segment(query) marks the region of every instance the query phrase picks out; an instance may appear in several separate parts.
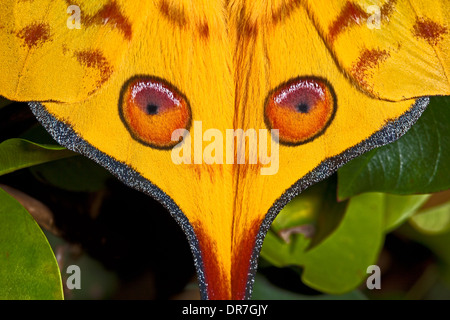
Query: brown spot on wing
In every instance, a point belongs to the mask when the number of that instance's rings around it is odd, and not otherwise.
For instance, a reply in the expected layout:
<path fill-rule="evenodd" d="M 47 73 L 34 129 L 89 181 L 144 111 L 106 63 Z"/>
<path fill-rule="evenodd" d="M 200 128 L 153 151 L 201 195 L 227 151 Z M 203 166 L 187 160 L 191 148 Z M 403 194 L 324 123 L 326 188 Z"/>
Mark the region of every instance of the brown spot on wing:
<path fill-rule="evenodd" d="M 204 22 L 199 25 L 198 30 L 200 37 L 204 39 L 208 39 L 209 37 L 209 26 L 207 22 Z"/>
<path fill-rule="evenodd" d="M 183 9 L 181 8 L 176 7 L 170 3 L 166 0 L 160 0 L 159 10 L 163 16 L 171 22 L 178 26 L 182 28 L 183 27 L 188 23 L 188 20 L 186 15 Z"/>
<path fill-rule="evenodd" d="M 386 3 L 380 8 L 381 18 L 385 20 L 388 20 L 389 16 L 393 13 L 397 0 L 391 0 Z"/>
<path fill-rule="evenodd" d="M 352 2 L 347 1 L 339 16 L 336 19 L 330 26 L 328 32 L 329 39 L 332 44 L 339 36 L 342 33 L 347 29 L 355 25 L 360 25 L 366 22 L 370 15 L 365 11 L 358 5 Z M 388 0 L 384 5 L 380 7 L 380 11 L 381 19 L 385 21 L 389 21 L 389 17 L 394 11 L 397 0 Z"/>
<path fill-rule="evenodd" d="M 49 24 L 45 23 L 33 23 L 33 24 L 26 26 L 16 33 L 17 37 L 23 40 L 25 45 L 30 49 L 40 46 L 45 42 L 50 40 L 51 38 L 50 32 L 50 28 Z"/>
<path fill-rule="evenodd" d="M 93 68 L 97 69 L 100 73 L 100 78 L 97 83 L 97 86 L 100 87 L 103 83 L 107 81 L 111 75 L 113 71 L 113 69 L 108 60 L 106 59 L 101 51 L 97 49 L 93 50 L 76 51 L 75 56 L 80 64 L 88 68 Z"/>
<path fill-rule="evenodd" d="M 373 50 L 365 49 L 361 54 L 357 62 L 352 65 L 351 73 L 357 82 L 363 87 L 369 91 L 371 86 L 367 83 L 367 76 L 370 75 L 371 70 L 378 66 L 382 62 L 386 60 L 391 54 L 386 50 L 372 49 Z"/>
<path fill-rule="evenodd" d="M 437 45 L 439 41 L 443 39 L 444 34 L 448 33 L 447 28 L 443 26 L 428 18 L 419 17 L 421 18 L 417 18 L 415 25 L 413 27 L 413 33 L 415 37 L 425 39 L 430 45 L 434 46 Z"/>
<path fill-rule="evenodd" d="M 91 16 L 86 17 L 86 25 L 92 25 L 94 24 L 99 25 L 103 25 L 108 24 L 112 26 L 117 27 L 122 33 L 127 40 L 130 40 L 132 36 L 132 27 L 127 17 L 122 14 L 120 7 L 115 1 L 111 1 L 106 4 L 95 14 Z"/>
<path fill-rule="evenodd" d="M 358 5 L 351 2 L 347 1 L 344 7 L 339 15 L 335 21 L 331 25 L 328 32 L 329 40 L 333 43 L 339 35 L 347 28 L 354 24 L 361 25 L 362 21 L 368 18 L 368 14 Z"/>
<path fill-rule="evenodd" d="M 67 54 L 67 53 L 69 50 L 66 44 L 62 44 L 62 52 L 64 55 Z"/>
<path fill-rule="evenodd" d="M 118 28 L 127 40 L 130 40 L 132 37 L 132 26 L 128 18 L 123 14 L 121 9 L 119 5 L 113 0 L 112 0 L 102 6 L 95 14 L 82 16 L 81 22 L 86 26 L 99 25 L 108 25 L 112 28 Z M 77 5 L 80 9 L 83 14 L 83 5 L 76 0 L 66 0 L 66 3 L 68 6 L 73 5 Z"/>

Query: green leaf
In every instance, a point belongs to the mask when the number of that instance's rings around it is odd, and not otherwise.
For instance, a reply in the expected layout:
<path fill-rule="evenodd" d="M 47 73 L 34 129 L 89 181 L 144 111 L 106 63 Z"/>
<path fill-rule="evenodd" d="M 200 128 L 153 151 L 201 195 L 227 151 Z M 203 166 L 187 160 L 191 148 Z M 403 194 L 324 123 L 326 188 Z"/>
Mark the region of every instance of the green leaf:
<path fill-rule="evenodd" d="M 291 228 L 304 225 L 315 225 L 319 212 L 323 202 L 324 193 L 326 189 L 326 185 L 322 183 L 318 183 L 304 191 L 304 192 L 290 201 L 278 215 L 272 223 L 271 228 L 274 232 L 279 232 Z"/>
<path fill-rule="evenodd" d="M 266 235 L 261 252 L 261 257 L 262 257 L 276 267 L 282 267 L 294 265 L 303 265 L 305 261 L 305 253 L 311 239 L 306 239 L 303 234 L 292 234 L 290 237 L 290 243 L 286 242 L 274 232 L 270 230 Z"/>
<path fill-rule="evenodd" d="M 366 300 L 367 298 L 360 292 L 356 290 L 342 295 L 329 295 L 325 294 L 317 295 L 304 295 L 286 290 L 278 287 L 269 282 L 266 278 L 258 274 L 256 274 L 255 281 L 252 296 L 252 300 Z"/>
<path fill-rule="evenodd" d="M 410 223 L 419 231 L 423 233 L 430 234 L 437 234 L 446 232 L 450 230 L 450 202 L 441 205 L 424 210 L 419 212 L 415 215 L 410 218 Z"/>
<path fill-rule="evenodd" d="M 44 133 L 42 127 L 38 127 L 38 128 L 28 133 L 21 138 L 15 138 L 6 140 L 0 143 L 0 175 L 3 175 L 24 168 L 76 155 L 76 153 L 70 151 L 59 145 L 50 138 L 48 134 Z"/>
<path fill-rule="evenodd" d="M 108 171 L 91 160 L 82 156 L 76 156 L 69 158 L 60 160 L 30 168 L 31 172 L 40 180 L 65 190 L 77 192 L 92 192 L 97 191 L 105 187 L 106 180 L 112 177 Z"/>
<path fill-rule="evenodd" d="M 334 231 L 342 219 L 346 209 L 346 202 L 337 202 L 336 195 L 336 180 L 334 176 L 326 180 L 318 183 L 307 189 L 288 203 L 278 215 L 271 225 L 271 230 L 283 238 L 288 238 L 297 233 L 303 233 L 307 237 L 311 237 L 310 248 L 318 244 L 325 238 Z"/>
<path fill-rule="evenodd" d="M 354 197 L 348 203 L 345 215 L 335 230 L 312 249 L 308 250 L 311 240 L 300 233 L 291 235 L 289 243 L 282 239 L 272 230 L 267 233 L 261 252 L 261 256 L 274 265 L 280 267 L 295 265 L 304 267 L 302 278 L 303 282 L 315 289 L 328 293 L 339 294 L 351 291 L 359 285 L 367 275 L 366 271 L 368 266 L 375 263 L 384 238 L 385 195 L 378 193 L 370 193 Z"/>
<path fill-rule="evenodd" d="M 63 299 L 62 283 L 58 265 L 52 250 L 45 236 L 40 228 L 28 212 L 13 198 L 0 188 L 0 286 L 0 299 Z"/>
<path fill-rule="evenodd" d="M 429 199 L 431 195 L 415 195 L 407 196 L 397 195 L 393 195 L 385 194 L 385 232 L 389 232 L 393 230 L 399 226 L 403 223 L 410 217 Z"/>
<path fill-rule="evenodd" d="M 290 207 L 286 206 L 280 213 L 282 219 L 275 228 L 271 228 L 267 235 L 262 248 L 261 255 L 266 261 L 277 267 L 297 266 L 304 266 L 303 282 L 318 290 L 329 293 L 342 293 L 354 289 L 367 276 L 366 271 L 368 266 L 375 263 L 384 238 L 384 234 L 396 228 L 417 212 L 424 203 L 429 199 L 430 195 L 421 195 L 403 196 L 378 193 L 369 193 L 356 196 L 345 203 L 345 215 L 338 225 L 319 242 L 312 246 L 314 238 L 307 238 L 303 232 L 291 233 L 289 237 L 279 235 L 285 230 L 280 226 L 288 226 L 292 230 L 298 230 L 298 224 L 307 223 L 319 226 L 319 234 L 321 226 L 317 222 L 317 218 L 321 216 L 325 219 L 331 219 L 339 211 L 327 210 L 319 214 L 315 211 L 330 207 L 308 204 L 308 201 L 314 203 L 333 203 L 328 194 L 333 194 L 333 184 L 328 184 L 330 191 L 320 193 L 326 185 L 322 183 L 320 187 L 309 193 L 302 200 L 301 195 L 295 199 L 296 203 Z M 308 216 L 310 220 L 298 219 L 299 216 Z M 321 201 L 314 198 L 321 194 Z"/>
<path fill-rule="evenodd" d="M 354 195 L 366 192 L 382 192 L 398 194 L 432 193 L 450 188 L 450 135 L 450 97 L 432 97 L 429 106 L 418 121 L 404 136 L 394 143 L 375 149 L 361 156 L 342 167 L 338 172 L 339 199 L 346 199 Z"/>
<path fill-rule="evenodd" d="M 319 245 L 306 253 L 304 266 L 305 270 L 302 276 L 303 282 L 311 287 L 324 292 L 336 294 L 347 292 L 357 287 L 367 275 L 367 267 L 375 263 L 383 242 L 383 211 L 384 207 L 383 194 L 375 193 L 366 193 L 350 199 L 345 216 L 337 230 Z"/>

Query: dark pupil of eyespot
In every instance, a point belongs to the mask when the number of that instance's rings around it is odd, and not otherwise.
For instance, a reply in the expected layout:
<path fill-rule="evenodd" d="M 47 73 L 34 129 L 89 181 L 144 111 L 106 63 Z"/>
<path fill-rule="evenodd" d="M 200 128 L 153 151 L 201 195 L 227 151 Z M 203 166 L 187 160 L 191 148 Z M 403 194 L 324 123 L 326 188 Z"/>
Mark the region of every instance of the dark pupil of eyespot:
<path fill-rule="evenodd" d="M 300 103 L 296 108 L 298 112 L 303 113 L 308 113 L 310 108 L 309 107 L 306 103 Z"/>
<path fill-rule="evenodd" d="M 147 114 L 152 115 L 154 115 L 158 113 L 158 106 L 157 106 L 153 104 L 148 104 L 146 109 L 147 113 Z"/>

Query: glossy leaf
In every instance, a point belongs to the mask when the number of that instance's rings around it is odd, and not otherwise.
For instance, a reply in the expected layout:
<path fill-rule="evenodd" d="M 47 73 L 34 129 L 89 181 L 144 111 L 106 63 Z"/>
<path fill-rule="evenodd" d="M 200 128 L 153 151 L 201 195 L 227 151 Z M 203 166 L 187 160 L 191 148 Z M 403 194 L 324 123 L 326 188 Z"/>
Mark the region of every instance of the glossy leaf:
<path fill-rule="evenodd" d="M 337 294 L 347 292 L 353 289 L 362 282 L 366 275 L 367 267 L 375 263 L 383 242 L 383 194 L 369 193 L 354 197 L 349 202 L 345 216 L 337 230 L 319 245 L 306 253 L 305 270 L 302 278 L 305 284 L 324 292 Z"/>
<path fill-rule="evenodd" d="M 305 238 L 303 234 L 291 234 L 289 243 L 287 242 L 272 231 L 269 231 L 265 237 L 260 256 L 276 267 L 282 267 L 294 265 L 303 265 L 305 260 L 305 252 L 309 244 L 310 240 Z"/>
<path fill-rule="evenodd" d="M 75 153 L 66 149 L 55 142 L 45 133 L 43 132 L 43 128 L 39 127 L 38 128 L 28 133 L 20 138 L 14 138 L 6 140 L 0 143 L 0 175 L 2 175 L 21 169 L 40 164 L 64 158 L 70 157 L 75 155 Z"/>
<path fill-rule="evenodd" d="M 40 228 L 28 212 L 13 198 L 0 188 L 0 299 L 63 299 L 61 276 L 54 254 L 45 236 Z"/>
<path fill-rule="evenodd" d="M 396 142 L 373 150 L 361 156 L 347 164 L 338 171 L 339 199 L 346 199 L 354 195 L 366 192 L 382 192 L 398 194 L 431 193 L 448 189 L 450 185 L 450 136 L 450 97 L 432 97 L 428 108 L 417 122 L 407 133 Z"/>
<path fill-rule="evenodd" d="M 437 234 L 446 232 L 450 230 L 450 202 L 441 205 L 424 210 L 411 217 L 410 220 L 411 224 L 418 230 L 424 233 Z"/>
<path fill-rule="evenodd" d="M 303 282 L 315 289 L 328 293 L 338 294 L 350 291 L 357 287 L 366 276 L 367 267 L 375 263 L 384 238 L 384 194 L 372 193 L 354 197 L 348 203 L 345 215 L 335 231 L 310 250 L 307 250 L 311 240 L 306 238 L 303 234 L 292 234 L 289 243 L 282 239 L 274 231 L 269 231 L 262 247 L 261 256 L 268 261 L 279 267 L 295 265 L 304 267 L 304 272 L 302 276 Z"/>
<path fill-rule="evenodd" d="M 385 206 L 385 232 L 391 231 L 398 227 L 410 217 L 429 199 L 430 195 L 412 195 L 408 196 L 396 195 L 385 194 L 384 198 Z"/>

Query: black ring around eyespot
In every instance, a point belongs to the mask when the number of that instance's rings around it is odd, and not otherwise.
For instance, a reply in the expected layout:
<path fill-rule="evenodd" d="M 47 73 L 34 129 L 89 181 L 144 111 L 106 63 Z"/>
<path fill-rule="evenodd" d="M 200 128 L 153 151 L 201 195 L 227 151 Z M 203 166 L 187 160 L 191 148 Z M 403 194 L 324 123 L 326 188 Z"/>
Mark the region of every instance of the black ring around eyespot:
<path fill-rule="evenodd" d="M 287 142 L 279 140 L 279 144 L 291 147 L 297 146 L 311 142 L 323 134 L 324 134 L 328 127 L 330 126 L 334 119 L 337 111 L 337 96 L 335 92 L 334 88 L 329 81 L 325 78 L 313 75 L 314 76 L 301 76 L 290 79 L 280 84 L 269 92 L 266 97 L 264 103 L 264 121 L 266 126 L 269 130 L 274 129 L 270 125 L 270 121 L 266 115 L 266 108 L 268 104 L 269 100 L 274 93 L 287 85 L 298 81 L 305 80 L 310 80 L 322 82 L 327 86 L 333 99 L 333 109 L 330 118 L 327 122 L 325 126 L 317 133 L 313 136 L 303 141 L 297 143 L 291 142 Z"/>
<path fill-rule="evenodd" d="M 168 81 L 162 78 L 156 76 L 148 75 L 140 74 L 142 75 L 135 75 L 125 81 L 121 88 L 119 98 L 118 106 L 119 112 L 119 116 L 122 122 L 133 139 L 141 144 L 155 149 L 162 150 L 170 150 L 175 146 L 161 146 L 149 143 L 139 138 L 133 131 L 129 126 L 127 122 L 123 113 L 123 99 L 124 95 L 130 84 L 138 79 L 144 79 L 150 81 L 160 82 L 169 88 L 178 95 L 185 100 L 186 104 L 191 116 L 188 120 L 188 123 L 185 129 L 188 131 L 190 131 L 192 123 L 192 118 L 193 118 L 191 106 L 189 101 L 185 94 L 180 91 L 177 87 Z"/>

